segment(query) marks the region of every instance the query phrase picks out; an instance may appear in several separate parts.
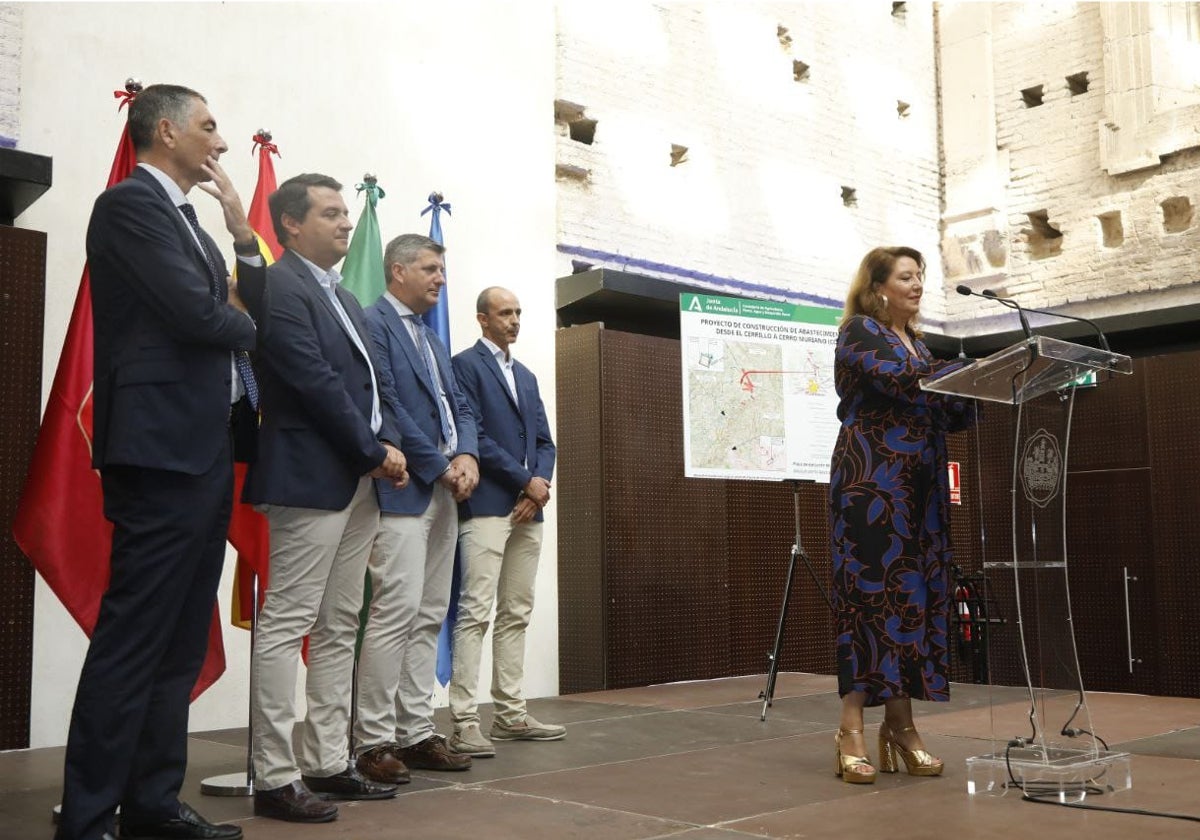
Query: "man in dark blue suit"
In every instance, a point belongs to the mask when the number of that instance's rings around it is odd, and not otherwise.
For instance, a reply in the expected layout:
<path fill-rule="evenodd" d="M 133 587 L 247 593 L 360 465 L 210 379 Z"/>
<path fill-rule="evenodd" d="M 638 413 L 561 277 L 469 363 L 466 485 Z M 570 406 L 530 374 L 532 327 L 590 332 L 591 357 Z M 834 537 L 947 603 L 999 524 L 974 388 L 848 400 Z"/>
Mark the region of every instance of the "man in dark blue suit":
<path fill-rule="evenodd" d="M 540 722 L 528 713 L 522 690 L 526 631 L 533 608 L 535 580 L 542 539 L 542 509 L 548 503 L 556 453 L 535 375 L 510 354 L 520 330 L 521 307 L 514 293 L 498 286 L 483 290 L 477 300 L 477 318 L 482 330 L 481 340 L 452 359 L 457 378 L 478 422 L 480 481 L 473 495 L 459 504 L 463 582 L 454 633 L 453 675 L 448 693 L 455 732 L 448 744 L 455 752 L 476 756 L 494 756 L 494 745 L 482 734 L 476 700 L 482 643 L 494 603 L 492 699 L 495 709 L 490 733 L 492 739 L 544 741 L 565 738 L 564 726 Z"/>
<path fill-rule="evenodd" d="M 217 160 L 227 148 L 203 97 L 188 88 L 158 84 L 142 89 L 129 108 L 129 131 L 140 165 L 96 200 L 87 234 L 94 330 L 94 467 L 100 471 L 106 517 L 113 523 L 111 574 L 79 681 L 67 744 L 63 804 L 57 840 L 97 840 L 113 831 L 115 809 L 120 805 L 122 838 L 169 837 L 235 840 L 243 835 L 237 826 L 210 824 L 178 798 L 185 771 L 189 696 L 204 660 L 232 501 L 231 407 L 255 386 L 240 379 L 234 354 L 254 347 L 255 327 L 227 279 L 226 266 L 216 242 L 201 229 L 186 195 L 195 185 L 219 200 L 236 253 L 256 255 L 242 266 L 242 275 L 262 275 L 256 242 L 238 196 Z"/>
<path fill-rule="evenodd" d="M 362 310 L 352 294 L 341 288 L 336 266 L 347 253 L 351 226 L 339 183 L 324 175 L 304 174 L 285 181 L 269 199 L 273 227 L 286 253 L 266 271 L 266 288 L 243 284 L 243 294 L 259 325 L 258 366 L 263 396 L 257 459 L 248 474 L 243 498 L 266 512 L 270 534 L 270 576 L 255 638 L 253 713 L 256 814 L 296 822 L 325 822 L 337 817 L 337 808 L 322 799 L 379 799 L 395 796 L 395 786 L 365 780 L 349 763 L 348 733 L 354 652 L 367 560 L 380 520 L 373 478 L 386 476 L 390 486 L 404 486 L 407 476 L 390 407 L 384 404 Z M 305 635 L 309 640 L 305 719 L 299 758 L 293 753 L 294 699 L 299 657 Z"/>
<path fill-rule="evenodd" d="M 466 500 L 478 482 L 476 427 L 471 411 L 457 385 L 447 349 L 419 318 L 436 304 L 445 282 L 442 246 L 427 237 L 410 233 L 391 240 L 385 249 L 386 291 L 365 313 L 378 354 L 385 400 L 394 406 L 401 429 L 411 484 L 400 489 L 378 482 L 381 522 L 370 562 L 372 601 L 359 661 L 358 714 L 354 733 L 360 771 L 371 779 L 400 783 L 408 780 L 408 767 L 449 771 L 469 769 L 471 758 L 452 753 L 434 727 L 432 697 L 436 684 L 437 637 L 448 609 L 457 531 L 456 501 Z"/>

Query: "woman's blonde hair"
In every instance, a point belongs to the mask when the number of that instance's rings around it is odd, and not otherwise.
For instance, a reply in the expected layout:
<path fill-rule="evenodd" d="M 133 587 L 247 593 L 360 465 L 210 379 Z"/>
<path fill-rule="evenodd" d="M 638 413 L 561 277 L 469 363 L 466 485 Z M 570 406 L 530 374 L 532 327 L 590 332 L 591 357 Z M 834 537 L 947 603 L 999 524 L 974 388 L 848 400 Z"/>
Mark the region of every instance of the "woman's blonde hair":
<path fill-rule="evenodd" d="M 891 274 L 897 261 L 904 256 L 913 259 L 924 273 L 925 262 L 921 253 L 915 249 L 904 246 L 874 248 L 865 255 L 849 288 L 841 324 L 842 327 L 855 315 L 868 316 L 889 327 L 893 325 L 884 296 L 878 291 Z M 919 338 L 921 333 L 913 321 L 908 326 Z"/>

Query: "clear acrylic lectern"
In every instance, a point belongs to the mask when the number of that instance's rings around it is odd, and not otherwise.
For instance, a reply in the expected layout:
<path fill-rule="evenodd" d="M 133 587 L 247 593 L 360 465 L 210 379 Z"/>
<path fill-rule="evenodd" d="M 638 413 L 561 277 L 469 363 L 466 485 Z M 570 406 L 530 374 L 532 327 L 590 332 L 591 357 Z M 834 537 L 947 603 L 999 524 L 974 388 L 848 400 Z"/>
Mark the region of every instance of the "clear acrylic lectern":
<path fill-rule="evenodd" d="M 1070 429 L 1076 384 L 1090 373 L 1131 374 L 1130 357 L 1043 336 L 1034 336 L 967 366 L 920 382 L 923 390 L 1013 405 L 1011 501 L 1012 556 L 983 563 L 987 588 L 1012 595 L 1018 659 L 1029 691 L 1029 707 L 1014 717 L 1010 707 L 992 709 L 992 752 L 967 759 L 968 792 L 1002 794 L 1014 788 L 1064 801 L 1080 801 L 1088 794 L 1131 787 L 1129 754 L 1108 751 L 1095 736 L 1080 674 L 1071 615 L 1065 521 Z"/>

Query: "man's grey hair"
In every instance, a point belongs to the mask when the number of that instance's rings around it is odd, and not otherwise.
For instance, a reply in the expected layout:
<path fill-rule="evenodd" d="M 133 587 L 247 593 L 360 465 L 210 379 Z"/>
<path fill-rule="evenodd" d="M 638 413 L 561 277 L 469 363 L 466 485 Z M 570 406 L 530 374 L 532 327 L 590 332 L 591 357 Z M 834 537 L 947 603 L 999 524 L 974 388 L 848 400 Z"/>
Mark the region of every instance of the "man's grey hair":
<path fill-rule="evenodd" d="M 136 151 L 144 151 L 150 148 L 160 120 L 165 118 L 180 125 L 184 125 L 196 100 L 206 103 L 206 99 L 196 91 L 182 86 L 166 84 L 157 84 L 146 87 L 137 94 L 129 105 L 128 124 L 130 138 Z"/>
<path fill-rule="evenodd" d="M 446 251 L 445 247 L 429 237 L 418 234 L 402 234 L 389 241 L 385 249 L 384 261 L 385 269 L 390 275 L 390 267 L 395 264 L 407 265 L 415 261 L 419 252 L 423 250 L 428 250 L 440 255 Z"/>

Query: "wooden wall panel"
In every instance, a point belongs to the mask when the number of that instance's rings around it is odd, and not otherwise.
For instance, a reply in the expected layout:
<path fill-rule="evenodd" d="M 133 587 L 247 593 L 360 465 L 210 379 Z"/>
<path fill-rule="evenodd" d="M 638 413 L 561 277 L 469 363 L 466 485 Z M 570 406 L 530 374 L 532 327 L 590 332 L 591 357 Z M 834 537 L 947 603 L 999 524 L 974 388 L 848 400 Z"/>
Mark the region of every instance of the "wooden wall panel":
<path fill-rule="evenodd" d="M 40 419 L 46 237 L 44 233 L 0 225 L 0 341 L 2 362 L 0 370 L 0 474 L 0 662 L 0 750 L 27 747 L 29 743 L 29 718 L 31 695 L 34 571 L 12 538 L 12 524 L 38 430 Z"/>
<path fill-rule="evenodd" d="M 606 635 L 605 527 L 602 480 L 604 463 L 600 432 L 601 410 L 599 326 L 592 324 L 558 330 L 556 334 L 556 354 L 557 456 L 555 485 L 558 531 L 559 644 L 560 692 L 571 693 L 602 689 L 606 687 L 607 640 Z"/>
<path fill-rule="evenodd" d="M 1160 356 L 1146 360 L 1147 420 L 1150 451 L 1152 530 L 1152 552 L 1156 572 L 1152 611 L 1160 623 L 1155 633 L 1159 670 L 1157 693 L 1178 696 L 1200 697 L 1200 669 L 1197 665 L 1196 627 L 1200 626 L 1200 388 L 1197 383 L 1200 372 L 1200 352 Z"/>
<path fill-rule="evenodd" d="M 565 692 L 760 672 L 767 670 L 795 529 L 792 487 L 784 483 L 683 479 L 679 342 L 612 331 L 593 325 L 560 330 L 558 388 L 561 689 Z M 1068 512 L 1071 593 L 1085 688 L 1200 696 L 1191 629 L 1200 619 L 1200 388 L 1195 387 L 1200 352 L 1137 361 L 1135 373 L 1077 392 L 1069 455 Z M 985 562 L 1012 558 L 1011 483 L 1015 414 L 1009 406 L 984 404 L 976 429 L 949 436 L 950 457 L 962 464 L 963 504 L 952 509 L 951 528 L 959 570 L 977 575 Z M 834 673 L 832 625 L 821 591 L 828 589 L 829 561 L 826 485 L 805 483 L 800 490 L 802 538 L 818 580 L 798 564 L 780 662 L 782 670 Z M 992 599 L 987 641 L 990 679 L 998 685 L 1020 685 L 1025 679 L 1019 656 L 1014 578 L 1009 572 L 991 572 L 984 595 Z M 1139 578 L 1130 591 L 1135 654 L 1144 662 L 1130 676 L 1125 650 L 1123 570 Z M 969 649 L 952 643 L 951 678 L 970 682 L 975 676 Z M 1027 595 L 1061 603 L 1061 585 L 1044 576 L 1023 586 Z M 1059 528 L 1049 522 L 1038 538 L 1059 544 Z M 1033 666 L 1053 681 L 1052 664 L 1034 654 Z"/>
<path fill-rule="evenodd" d="M 728 510 L 730 634 L 731 674 L 760 674 L 768 670 L 796 531 L 795 500 L 792 483 L 758 481 L 728 481 Z M 799 486 L 801 543 L 811 562 L 813 573 L 797 558 L 780 659 L 780 670 L 825 673 L 835 673 L 832 617 L 826 599 L 831 577 L 827 493 L 827 485 L 801 481 Z"/>
<path fill-rule="evenodd" d="M 614 688 L 658 682 L 719 677 L 729 674 L 729 620 L 724 481 L 684 479 L 679 342 L 675 340 L 603 330 L 600 334 L 602 426 L 608 628 L 608 687 Z"/>

